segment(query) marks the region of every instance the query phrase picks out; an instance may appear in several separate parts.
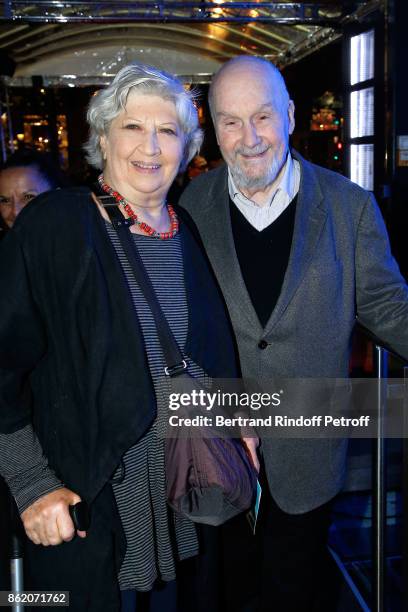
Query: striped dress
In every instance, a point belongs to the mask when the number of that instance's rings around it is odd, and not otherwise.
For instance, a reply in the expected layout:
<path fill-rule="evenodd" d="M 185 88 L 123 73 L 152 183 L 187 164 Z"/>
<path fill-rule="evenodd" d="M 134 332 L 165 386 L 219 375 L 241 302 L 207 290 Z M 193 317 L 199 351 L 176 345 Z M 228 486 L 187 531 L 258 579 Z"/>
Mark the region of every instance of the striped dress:
<path fill-rule="evenodd" d="M 167 506 L 164 457 L 164 439 L 158 434 L 164 425 L 168 409 L 169 380 L 163 374 L 165 364 L 154 320 L 148 305 L 134 278 L 116 233 L 110 224 L 106 222 L 107 231 L 117 253 L 131 294 L 143 335 L 150 373 L 152 377 L 157 403 L 157 418 L 144 437 L 125 453 L 115 475 L 115 481 L 112 485 L 127 542 L 126 554 L 119 574 L 120 590 L 135 589 L 141 591 L 150 590 L 157 578 L 167 582 L 175 578 L 175 560 L 188 558 L 198 553 L 198 544 L 194 524 L 173 512 Z M 159 303 L 179 346 L 185 346 L 188 328 L 188 308 L 186 299 L 181 242 L 179 233 L 173 239 L 163 240 L 137 234 L 132 234 L 147 272 L 155 290 Z M 202 369 L 186 357 L 189 374 L 204 383 L 208 380 Z"/>

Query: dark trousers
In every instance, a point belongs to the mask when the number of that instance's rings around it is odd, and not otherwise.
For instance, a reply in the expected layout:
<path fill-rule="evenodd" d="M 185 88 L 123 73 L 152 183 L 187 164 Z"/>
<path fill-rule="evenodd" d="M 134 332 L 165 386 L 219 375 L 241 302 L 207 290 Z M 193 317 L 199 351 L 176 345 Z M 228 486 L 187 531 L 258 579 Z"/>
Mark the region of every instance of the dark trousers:
<path fill-rule="evenodd" d="M 177 612 L 177 589 L 176 580 L 163 584 L 146 593 L 137 592 L 133 590 L 121 591 L 121 608 L 120 612 Z"/>
<path fill-rule="evenodd" d="M 331 506 L 331 502 L 304 514 L 294 515 L 285 513 L 279 508 L 270 495 L 265 479 L 262 477 L 263 490 L 256 535 L 252 535 L 245 517 L 241 516 L 228 522 L 223 529 L 224 570 L 225 580 L 225 612 L 330 612 L 335 609 L 335 596 L 327 592 L 328 570 L 331 566 L 327 545 Z"/>
<path fill-rule="evenodd" d="M 200 544 L 200 555 L 177 563 L 176 571 L 178 580 L 167 583 L 158 583 L 151 591 L 144 593 L 133 591 L 122 591 L 121 596 L 121 612 L 224 612 L 222 605 L 222 597 L 223 579 L 221 571 L 221 532 L 219 528 L 202 525 L 197 525 L 197 533 Z"/>

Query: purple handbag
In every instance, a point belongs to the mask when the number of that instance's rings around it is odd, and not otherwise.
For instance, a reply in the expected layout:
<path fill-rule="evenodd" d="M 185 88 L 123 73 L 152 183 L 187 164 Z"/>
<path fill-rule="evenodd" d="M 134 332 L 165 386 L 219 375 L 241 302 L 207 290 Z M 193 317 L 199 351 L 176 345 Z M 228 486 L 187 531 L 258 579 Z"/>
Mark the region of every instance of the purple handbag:
<path fill-rule="evenodd" d="M 240 440 L 233 438 L 209 437 L 204 431 L 202 436 L 169 438 L 166 441 L 165 451 L 168 503 L 173 509 L 194 522 L 217 526 L 251 507 L 255 496 L 257 477 L 254 469 Z"/>

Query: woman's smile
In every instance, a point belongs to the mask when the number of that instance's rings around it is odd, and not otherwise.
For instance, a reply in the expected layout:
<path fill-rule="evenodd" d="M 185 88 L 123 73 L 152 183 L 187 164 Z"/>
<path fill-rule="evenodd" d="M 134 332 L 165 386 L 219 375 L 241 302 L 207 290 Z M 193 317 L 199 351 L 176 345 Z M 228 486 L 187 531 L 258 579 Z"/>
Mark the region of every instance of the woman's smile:
<path fill-rule="evenodd" d="M 132 161 L 131 163 L 134 168 L 139 171 L 143 173 L 154 173 L 160 169 L 161 165 L 156 163 L 139 161 Z"/>

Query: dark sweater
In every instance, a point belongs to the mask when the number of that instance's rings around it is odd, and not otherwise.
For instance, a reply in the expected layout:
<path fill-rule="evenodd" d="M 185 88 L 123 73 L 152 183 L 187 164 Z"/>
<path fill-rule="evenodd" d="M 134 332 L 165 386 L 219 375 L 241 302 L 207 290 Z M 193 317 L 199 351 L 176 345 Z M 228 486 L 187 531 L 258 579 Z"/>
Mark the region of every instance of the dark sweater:
<path fill-rule="evenodd" d="M 297 196 L 289 205 L 277 219 L 262 231 L 255 229 L 230 199 L 231 220 L 236 252 L 245 284 L 261 325 L 265 327 L 280 294 L 289 259 L 293 235 Z"/>

